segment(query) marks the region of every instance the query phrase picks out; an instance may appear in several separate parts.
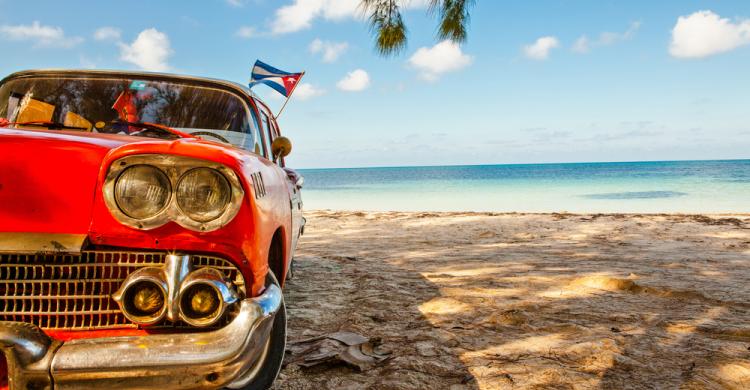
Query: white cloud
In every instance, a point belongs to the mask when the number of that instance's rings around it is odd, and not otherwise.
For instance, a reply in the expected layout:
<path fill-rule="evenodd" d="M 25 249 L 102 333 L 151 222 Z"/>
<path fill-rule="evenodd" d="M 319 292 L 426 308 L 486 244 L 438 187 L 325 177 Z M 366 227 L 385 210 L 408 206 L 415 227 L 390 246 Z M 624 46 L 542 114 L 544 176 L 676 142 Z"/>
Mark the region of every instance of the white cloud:
<path fill-rule="evenodd" d="M 577 39 L 572 47 L 572 51 L 579 53 L 586 53 L 590 51 L 590 45 L 591 45 L 590 41 L 586 35 L 583 35 Z"/>
<path fill-rule="evenodd" d="M 39 21 L 35 21 L 30 25 L 4 25 L 0 26 L 0 36 L 8 40 L 21 41 L 33 41 L 35 47 L 49 47 L 70 48 L 82 42 L 84 38 L 78 37 L 66 37 L 64 31 L 61 27 L 57 27 L 41 25 Z"/>
<path fill-rule="evenodd" d="M 750 44 L 750 20 L 738 20 L 734 22 L 726 18 L 722 18 L 711 10 L 697 11 L 691 15 L 679 17 L 672 31 L 672 38 L 669 51 L 672 56 L 680 58 L 701 58 L 733 50 L 741 46 Z"/>
<path fill-rule="evenodd" d="M 360 6 L 362 0 L 294 0 L 293 2 L 276 10 L 275 14 L 275 18 L 271 24 L 271 32 L 274 34 L 283 34 L 290 33 L 310 28 L 314 20 L 321 18 L 327 20 L 361 19 L 364 20 L 364 14 Z M 401 7 L 408 9 L 424 8 L 428 5 L 428 0 L 398 0 Z"/>
<path fill-rule="evenodd" d="M 236 36 L 241 38 L 248 39 L 254 38 L 258 36 L 258 33 L 254 27 L 248 26 L 242 26 L 237 30 L 235 34 Z"/>
<path fill-rule="evenodd" d="M 370 77 L 368 73 L 361 69 L 357 69 L 351 72 L 350 72 L 341 80 L 337 83 L 337 87 L 342 91 L 353 92 L 362 91 L 369 87 L 371 83 Z"/>
<path fill-rule="evenodd" d="M 156 71 L 167 71 L 170 67 L 167 61 L 173 52 L 167 35 L 153 28 L 141 32 L 131 44 L 119 43 L 120 49 L 120 60 L 132 63 L 145 70 Z"/>
<path fill-rule="evenodd" d="M 595 47 L 608 46 L 632 39 L 640 28 L 642 22 L 632 22 L 627 30 L 621 33 L 611 32 L 602 32 L 597 39 L 592 41 L 585 35 L 583 35 L 577 39 L 572 47 L 572 51 L 583 54 L 588 52 Z"/>
<path fill-rule="evenodd" d="M 94 32 L 94 39 L 100 41 L 120 41 L 121 37 L 121 32 L 119 29 L 112 27 L 101 27 Z"/>
<path fill-rule="evenodd" d="M 546 60 L 549 56 L 550 50 L 560 47 L 559 41 L 556 37 L 552 36 L 546 36 L 538 39 L 531 45 L 527 45 L 523 47 L 523 52 L 526 57 L 531 59 L 538 60 Z"/>
<path fill-rule="evenodd" d="M 309 51 L 314 54 L 322 53 L 323 62 L 330 63 L 334 62 L 347 50 L 349 46 L 347 42 L 337 42 L 323 41 L 319 39 L 314 39 L 311 43 L 309 47 Z"/>
<path fill-rule="evenodd" d="M 226 3 L 234 7 L 243 7 L 244 5 L 244 1 L 242 0 L 226 0 Z"/>
<path fill-rule="evenodd" d="M 272 23 L 271 30 L 274 34 L 282 34 L 294 32 L 305 29 L 310 28 L 314 19 L 319 16 L 323 8 L 324 1 L 314 0 L 296 0 L 293 4 L 284 6 L 276 10 L 275 15 L 275 19 Z"/>
<path fill-rule="evenodd" d="M 450 72 L 457 71 L 470 65 L 473 61 L 472 57 L 463 53 L 459 45 L 449 40 L 444 40 L 431 47 L 423 47 L 418 49 L 408 60 L 410 66 L 420 71 L 419 77 L 428 81 L 434 81 L 442 74 Z"/>
<path fill-rule="evenodd" d="M 301 100 L 308 100 L 318 96 L 320 96 L 326 93 L 326 91 L 308 83 L 300 83 L 295 89 L 293 96 Z"/>

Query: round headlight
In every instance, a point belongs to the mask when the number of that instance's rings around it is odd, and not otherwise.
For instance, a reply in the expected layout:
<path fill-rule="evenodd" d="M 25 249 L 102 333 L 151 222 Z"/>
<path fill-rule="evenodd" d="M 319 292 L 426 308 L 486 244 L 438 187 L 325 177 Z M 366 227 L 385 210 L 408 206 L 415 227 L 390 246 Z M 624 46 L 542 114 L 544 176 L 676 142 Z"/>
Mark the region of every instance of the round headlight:
<path fill-rule="evenodd" d="M 114 191 L 114 198 L 120 210 L 129 217 L 137 219 L 145 219 L 154 216 L 163 210 L 169 203 L 171 188 L 169 179 L 161 170 L 149 165 L 135 165 L 123 171 L 116 181 Z"/>
<path fill-rule="evenodd" d="M 208 285 L 197 285 L 190 289 L 185 296 L 183 304 L 187 310 L 183 309 L 188 316 L 192 318 L 197 318 L 211 315 L 219 308 L 220 302 L 220 298 L 215 290 Z"/>
<path fill-rule="evenodd" d="M 180 294 L 180 308 L 181 318 L 190 325 L 202 327 L 212 325 L 221 318 L 224 311 L 224 305 L 219 292 L 208 284 L 202 283 L 197 283 L 192 285 Z"/>
<path fill-rule="evenodd" d="M 163 317 L 166 310 L 165 301 L 165 291 L 156 282 L 145 280 L 141 280 L 127 287 L 122 296 L 120 304 L 124 315 L 133 322 L 140 325 L 151 325 L 160 321 Z"/>
<path fill-rule="evenodd" d="M 164 296 L 163 294 L 156 284 L 148 282 L 139 282 L 138 284 L 129 289 L 128 293 L 126 296 L 126 304 L 132 313 L 138 316 L 150 316 L 159 312 L 164 305 Z"/>
<path fill-rule="evenodd" d="M 179 207 L 190 219 L 200 222 L 209 222 L 221 216 L 224 212 L 231 200 L 231 187 L 228 181 L 223 174 L 216 170 L 208 168 L 196 168 L 189 171 L 182 176 L 177 187 L 176 199 Z"/>

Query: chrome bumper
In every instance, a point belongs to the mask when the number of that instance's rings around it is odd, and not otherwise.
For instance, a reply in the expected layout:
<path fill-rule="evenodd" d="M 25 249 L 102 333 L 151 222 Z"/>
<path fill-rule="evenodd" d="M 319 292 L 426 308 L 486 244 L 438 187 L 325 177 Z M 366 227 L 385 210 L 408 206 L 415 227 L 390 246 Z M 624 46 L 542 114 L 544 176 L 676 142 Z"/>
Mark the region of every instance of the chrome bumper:
<path fill-rule="evenodd" d="M 0 322 L 0 345 L 8 362 L 9 385 L 11 389 L 98 389 L 102 388 L 135 389 L 157 388 L 168 389 L 213 389 L 232 385 L 235 381 L 244 383 L 250 380 L 247 375 L 266 348 L 274 317 L 282 302 L 281 290 L 276 286 L 271 284 L 261 296 L 242 301 L 238 315 L 225 327 L 212 332 L 84 339 L 61 343 L 50 339 L 38 328 L 30 324 L 14 322 Z"/>

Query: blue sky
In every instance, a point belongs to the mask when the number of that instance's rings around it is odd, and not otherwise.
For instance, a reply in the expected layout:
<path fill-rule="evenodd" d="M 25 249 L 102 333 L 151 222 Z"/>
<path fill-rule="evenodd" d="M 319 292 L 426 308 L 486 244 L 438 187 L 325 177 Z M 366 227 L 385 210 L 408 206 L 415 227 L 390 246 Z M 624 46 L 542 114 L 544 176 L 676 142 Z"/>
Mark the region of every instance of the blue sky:
<path fill-rule="evenodd" d="M 467 42 L 461 46 L 435 40 L 435 20 L 427 14 L 420 0 L 412 0 L 404 13 L 410 31 L 408 48 L 398 56 L 382 59 L 373 50 L 371 33 L 355 9 L 357 0 L 242 0 L 101 2 L 97 1 L 0 1 L 0 73 L 6 75 L 17 70 L 48 67 L 163 70 L 247 82 L 252 64 L 257 58 L 288 71 L 307 70 L 304 83 L 280 119 L 282 130 L 296 145 L 290 160 L 297 167 L 331 167 L 734 158 L 750 158 L 750 1 L 605 1 L 514 1 L 476 0 Z M 262 85 L 256 89 L 275 108 L 283 102 Z"/>

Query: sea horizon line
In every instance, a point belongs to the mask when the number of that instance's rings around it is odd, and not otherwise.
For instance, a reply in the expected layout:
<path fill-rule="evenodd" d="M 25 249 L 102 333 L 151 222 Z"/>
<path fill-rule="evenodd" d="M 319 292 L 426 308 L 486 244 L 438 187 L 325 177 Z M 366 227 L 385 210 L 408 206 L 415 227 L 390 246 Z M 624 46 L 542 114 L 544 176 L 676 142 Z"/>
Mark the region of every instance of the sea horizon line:
<path fill-rule="evenodd" d="M 301 171 L 326 170 L 353 170 L 376 169 L 411 168 L 427 168 L 450 167 L 481 167 L 504 166 L 530 166 L 553 165 L 569 165 L 598 164 L 602 165 L 609 164 L 624 164 L 647 163 L 679 163 L 702 162 L 733 162 L 750 161 L 750 158 L 731 158 L 729 159 L 696 159 L 674 160 L 635 160 L 613 161 L 590 161 L 568 162 L 549 162 L 527 163 L 494 163 L 472 164 L 453 164 L 441 165 L 437 164 L 431 165 L 395 165 L 373 166 L 339 167 L 298 168 Z"/>

